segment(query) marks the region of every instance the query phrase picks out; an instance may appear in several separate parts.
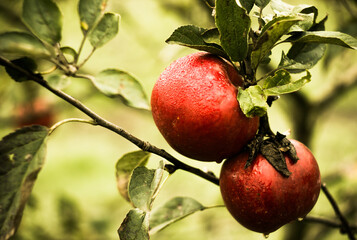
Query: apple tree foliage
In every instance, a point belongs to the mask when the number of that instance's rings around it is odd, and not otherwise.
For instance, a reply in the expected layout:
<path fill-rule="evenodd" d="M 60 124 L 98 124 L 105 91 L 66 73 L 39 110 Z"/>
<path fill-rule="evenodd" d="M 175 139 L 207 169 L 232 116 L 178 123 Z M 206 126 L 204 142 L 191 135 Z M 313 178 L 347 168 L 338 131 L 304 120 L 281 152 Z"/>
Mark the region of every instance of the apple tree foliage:
<path fill-rule="evenodd" d="M 206 174 L 179 162 L 165 152 L 138 139 L 104 120 L 72 97 L 64 93 L 61 89 L 70 86 L 72 78 L 83 78 L 88 80 L 102 93 L 111 98 L 118 98 L 130 107 L 149 110 L 148 100 L 139 81 L 132 74 L 120 69 L 104 69 L 94 76 L 78 72 L 97 49 L 104 45 L 116 36 L 119 30 L 120 15 L 106 11 L 107 0 L 79 0 L 78 11 L 81 32 L 83 36 L 78 49 L 61 45 L 62 19 L 62 12 L 53 0 L 24 0 L 21 17 L 29 32 L 12 31 L 0 33 L 0 64 L 4 66 L 9 76 L 17 82 L 35 81 L 56 95 L 69 102 L 90 117 L 91 121 L 80 121 L 102 126 L 117 133 L 137 145 L 141 150 L 126 154 L 117 161 L 116 168 L 117 185 L 120 193 L 133 206 L 118 229 L 118 237 L 123 240 L 143 240 L 173 223 L 194 213 L 209 208 L 189 197 L 174 197 L 161 206 L 154 207 L 153 203 L 167 177 L 180 168 L 201 176 Z M 309 70 L 323 57 L 327 43 L 357 50 L 357 40 L 351 36 L 344 33 L 324 30 L 327 17 L 318 20 L 318 9 L 310 5 L 290 5 L 278 0 L 216 0 L 212 12 L 216 27 L 208 29 L 193 25 L 179 26 L 165 42 L 172 44 L 176 44 L 202 51 L 206 51 L 220 56 L 233 64 L 244 78 L 244 85 L 239 91 L 238 98 L 242 110 L 246 116 L 264 116 L 267 112 L 269 96 L 277 96 L 291 93 L 300 89 L 312 79 Z M 16 231 L 21 221 L 23 211 L 37 177 L 45 161 L 46 144 L 52 132 L 60 125 L 71 121 L 62 121 L 50 128 L 38 125 L 21 128 L 5 136 L 0 142 L 0 240 L 9 239 Z M 259 66 L 269 63 L 273 48 L 281 44 L 287 44 L 290 48 L 285 52 L 281 52 L 281 60 L 274 70 L 263 76 L 258 75 Z M 157 169 L 150 169 L 145 166 L 151 156 L 149 152 L 158 154 L 173 164 L 168 164 L 161 161 Z M 45 60 L 52 64 L 55 70 L 49 73 L 38 73 L 39 60 Z M 87 41 L 92 47 L 91 53 L 83 58 L 82 49 Z M 270 7 L 273 14 L 263 14 L 263 10 Z"/>

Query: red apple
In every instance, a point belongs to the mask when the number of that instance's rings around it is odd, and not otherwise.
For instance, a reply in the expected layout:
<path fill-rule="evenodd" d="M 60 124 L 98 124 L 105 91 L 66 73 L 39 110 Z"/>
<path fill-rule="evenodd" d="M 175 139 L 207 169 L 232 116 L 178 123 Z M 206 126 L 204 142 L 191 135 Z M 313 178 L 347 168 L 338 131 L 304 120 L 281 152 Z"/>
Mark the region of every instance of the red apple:
<path fill-rule="evenodd" d="M 319 168 L 314 156 L 306 146 L 295 140 L 290 140 L 296 149 L 299 160 L 294 164 L 286 155 L 285 157 L 288 168 L 292 174 L 288 177 L 284 177 L 274 169 L 262 155 L 258 155 L 250 166 L 245 169 L 245 164 L 248 158 L 248 152 L 243 152 L 236 156 L 225 161 L 221 169 L 220 182 L 221 193 L 225 204 L 232 216 L 243 226 L 251 230 L 267 234 L 296 219 L 305 217 L 311 210 L 315 204 L 319 195 L 321 184 Z"/>
<path fill-rule="evenodd" d="M 224 159 L 236 154 L 255 136 L 259 123 L 259 118 L 247 118 L 241 110 L 237 98 L 237 86 L 242 84 L 242 78 L 231 64 L 217 56 L 203 52 L 198 52 L 178 59 L 162 72 L 153 89 L 151 99 L 152 112 L 153 118 L 159 130 L 169 144 L 177 151 L 187 157 L 203 161 L 215 161 L 220 162 Z"/>

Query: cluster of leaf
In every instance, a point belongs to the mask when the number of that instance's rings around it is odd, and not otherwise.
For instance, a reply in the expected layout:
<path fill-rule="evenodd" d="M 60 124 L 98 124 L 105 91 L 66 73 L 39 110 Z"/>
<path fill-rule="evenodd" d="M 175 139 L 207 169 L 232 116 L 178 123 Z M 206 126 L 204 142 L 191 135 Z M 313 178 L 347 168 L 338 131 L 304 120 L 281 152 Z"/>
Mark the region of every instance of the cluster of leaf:
<path fill-rule="evenodd" d="M 115 37 L 118 32 L 120 15 L 104 11 L 108 0 L 79 0 L 78 11 L 83 39 L 77 51 L 68 46 L 61 47 L 62 29 L 62 14 L 56 3 L 51 0 L 24 0 L 21 18 L 31 32 L 5 32 L 0 34 L 0 64 L 4 65 L 8 75 L 18 82 L 40 79 L 54 88 L 63 88 L 69 85 L 70 78 L 87 78 L 103 93 L 110 97 L 119 97 L 126 105 L 137 108 L 149 109 L 148 101 L 140 84 L 133 76 L 126 72 L 118 69 L 107 69 L 102 71 L 95 76 L 80 74 L 79 70 L 92 55 L 94 51 Z M 35 125 L 30 127 L 24 127 L 4 137 L 0 142 L 0 239 L 9 239 L 16 231 L 20 223 L 25 205 L 31 193 L 33 185 L 44 163 L 46 148 L 46 142 L 50 132 L 47 127 Z M 84 44 L 88 40 L 92 47 L 92 51 L 81 63 L 79 60 Z M 42 59 L 53 65 L 50 72 L 40 73 L 38 63 L 43 63 Z"/>
<path fill-rule="evenodd" d="M 142 240 L 149 239 L 149 236 L 161 230 L 171 224 L 183 218 L 188 216 L 197 211 L 203 210 L 207 208 L 195 200 L 189 197 L 175 197 L 168 201 L 163 205 L 152 210 L 152 204 L 160 189 L 164 181 L 163 179 L 165 166 L 161 161 L 157 169 L 148 169 L 145 166 L 151 154 L 143 151 L 136 151 L 126 154 L 117 161 L 116 168 L 117 186 L 119 191 L 124 198 L 134 206 L 134 209 L 130 210 L 118 230 L 119 237 L 123 240 Z"/>
<path fill-rule="evenodd" d="M 213 12 L 215 19 L 216 28 L 208 29 L 190 25 L 180 27 L 168 38 L 167 42 L 209 52 L 221 56 L 235 65 L 245 81 L 245 86 L 239 90 L 238 99 L 243 112 L 249 117 L 256 116 L 263 116 L 267 110 L 267 97 L 290 93 L 298 90 L 311 80 L 311 76 L 308 70 L 314 66 L 322 57 L 326 48 L 325 44 L 333 44 L 357 50 L 357 40 L 349 35 L 340 32 L 326 31 L 324 25 L 327 17 L 317 22 L 318 11 L 316 7 L 308 5 L 293 6 L 285 3 L 280 0 L 240 0 L 240 5 L 234 0 L 216 0 Z M 291 45 L 287 53 L 282 52 L 281 60 L 278 66 L 267 75 L 257 78 L 258 67 L 269 62 L 273 47 L 283 43 L 290 43 Z M 304 72 L 306 70 L 306 75 L 297 80 L 292 79 L 291 74 Z M 269 5 L 275 14 L 263 15 L 263 9 Z M 258 29 L 252 29 L 253 19 L 257 20 Z M 255 5 L 259 11 L 248 15 Z"/>
<path fill-rule="evenodd" d="M 110 97 L 119 97 L 123 102 L 129 106 L 137 108 L 148 109 L 149 107 L 145 93 L 137 79 L 127 72 L 117 69 L 106 69 L 94 76 L 78 73 L 80 69 L 90 58 L 96 49 L 103 46 L 111 40 L 117 35 L 119 28 L 120 15 L 104 11 L 108 0 L 80 0 L 78 4 L 78 11 L 80 23 L 80 27 L 83 34 L 83 38 L 77 51 L 69 46 L 61 46 L 62 30 L 62 15 L 60 10 L 56 3 L 51 0 L 23 0 L 22 19 L 24 23 L 31 32 L 5 32 L 0 34 L 0 56 L 11 58 L 13 64 L 17 65 L 31 73 L 36 73 L 40 77 L 47 81 L 53 87 L 60 89 L 67 87 L 70 83 L 70 79 L 75 78 L 85 78 L 91 81 L 98 90 Z M 21 72 L 6 67 L 7 73 L 16 81 L 20 81 L 31 80 Z M 39 69 L 36 62 L 37 59 L 47 60 L 52 66 L 50 70 L 42 73 L 35 72 Z M 88 40 L 93 50 L 80 62 L 80 58 L 84 44 Z"/>

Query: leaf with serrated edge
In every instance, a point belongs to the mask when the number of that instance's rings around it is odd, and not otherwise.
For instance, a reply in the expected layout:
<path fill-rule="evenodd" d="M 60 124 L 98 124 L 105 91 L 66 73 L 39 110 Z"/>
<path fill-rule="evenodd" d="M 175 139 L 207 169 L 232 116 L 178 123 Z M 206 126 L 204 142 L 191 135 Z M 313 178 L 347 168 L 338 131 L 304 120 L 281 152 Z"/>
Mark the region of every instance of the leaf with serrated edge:
<path fill-rule="evenodd" d="M 150 211 L 152 202 L 160 184 L 163 175 L 164 167 L 162 162 L 158 169 L 149 169 L 143 166 L 140 166 L 134 169 L 129 184 L 129 195 L 130 199 L 134 206 L 145 211 Z"/>
<path fill-rule="evenodd" d="M 220 38 L 221 44 L 226 53 L 229 55 L 232 61 L 239 61 L 243 60 L 247 56 L 248 50 L 248 35 L 250 28 L 251 22 L 250 18 L 245 9 L 239 7 L 235 0 L 216 0 L 216 11 L 215 20 L 221 36 Z"/>
<path fill-rule="evenodd" d="M 150 109 L 149 104 L 145 93 L 139 81 L 130 74 L 124 71 L 116 69 L 106 69 L 101 72 L 92 80 L 94 85 L 98 88 L 101 92 L 110 97 L 120 97 L 125 104 L 131 107 L 142 109 Z"/>
<path fill-rule="evenodd" d="M 129 212 L 119 228 L 118 231 L 119 238 L 122 240 L 149 240 L 149 235 L 148 231 L 149 227 L 149 216 L 146 212 L 136 208 L 129 211 Z"/>
<path fill-rule="evenodd" d="M 295 81 L 291 81 L 291 78 L 290 73 L 283 69 L 282 70 L 278 70 L 274 75 L 269 77 L 265 80 L 266 82 L 264 92 L 267 96 L 272 95 L 278 95 L 285 94 L 297 91 L 301 89 L 305 84 L 311 81 L 311 75 L 308 70 L 306 72 L 307 74 L 300 79 Z"/>
<path fill-rule="evenodd" d="M 267 109 L 266 97 L 260 85 L 255 85 L 245 89 L 239 88 L 237 98 L 241 109 L 244 114 L 248 117 L 262 116 L 266 113 Z"/>
<path fill-rule="evenodd" d="M 101 18 L 99 22 L 90 33 L 89 36 L 89 40 L 91 44 L 95 49 L 104 45 L 109 41 L 113 39 L 117 34 L 119 30 L 119 27 L 120 15 L 112 13 L 105 13 L 103 17 Z"/>
<path fill-rule="evenodd" d="M 62 16 L 60 11 L 56 3 L 51 0 L 24 0 L 23 7 L 22 18 L 24 22 L 35 35 L 40 39 L 45 42 L 49 43 L 50 45 L 54 45 L 61 41 L 62 21 Z"/>
<path fill-rule="evenodd" d="M 0 228 L 0 239 L 7 239 L 13 235 L 20 223 L 23 211 L 26 203 L 30 195 L 37 176 L 43 165 L 45 157 L 46 147 L 46 139 L 48 135 L 48 128 L 43 126 L 35 125 L 34 126 L 26 127 L 20 129 L 4 137 L 0 142 Z"/>
<path fill-rule="evenodd" d="M 175 197 L 167 202 L 162 206 L 153 210 L 150 217 L 150 234 L 153 234 L 163 229 L 171 224 L 188 216 L 198 211 L 202 211 L 206 208 L 200 203 L 194 199 L 187 197 Z"/>
<path fill-rule="evenodd" d="M 0 53 L 4 54 L 8 54 L 11 56 L 20 57 L 27 56 L 41 58 L 46 58 L 52 55 L 51 54 L 50 51 L 46 49 L 42 43 L 37 39 L 31 35 L 23 32 L 6 32 L 1 34 L 0 35 Z"/>
<path fill-rule="evenodd" d="M 119 192 L 124 198 L 125 199 L 130 202 L 129 196 L 128 193 L 128 186 L 131 175 L 135 168 L 139 166 L 145 166 L 150 156 L 150 153 L 140 150 L 139 151 L 131 152 L 124 155 L 117 161 L 116 166 L 116 171 L 117 187 L 119 191 Z"/>
<path fill-rule="evenodd" d="M 256 69 L 260 62 L 265 56 L 273 48 L 277 41 L 279 41 L 282 36 L 287 33 L 291 26 L 297 22 L 302 19 L 294 16 L 287 16 L 285 17 L 278 17 L 274 19 L 270 22 L 265 25 L 260 36 L 259 36 L 256 44 L 251 54 L 251 60 L 253 68 Z"/>
<path fill-rule="evenodd" d="M 95 24 L 97 20 L 104 11 L 107 4 L 107 0 L 80 0 L 78 6 L 78 11 L 80 19 L 80 23 L 83 33 L 85 33 L 92 29 L 92 28 Z"/>
<path fill-rule="evenodd" d="M 166 43 L 172 44 L 176 44 L 187 47 L 202 51 L 204 51 L 221 56 L 225 58 L 228 58 L 227 54 L 224 51 L 218 44 L 214 43 L 210 43 L 206 35 L 209 30 L 192 25 L 185 25 L 187 26 L 182 26 L 176 29 L 166 41 Z"/>

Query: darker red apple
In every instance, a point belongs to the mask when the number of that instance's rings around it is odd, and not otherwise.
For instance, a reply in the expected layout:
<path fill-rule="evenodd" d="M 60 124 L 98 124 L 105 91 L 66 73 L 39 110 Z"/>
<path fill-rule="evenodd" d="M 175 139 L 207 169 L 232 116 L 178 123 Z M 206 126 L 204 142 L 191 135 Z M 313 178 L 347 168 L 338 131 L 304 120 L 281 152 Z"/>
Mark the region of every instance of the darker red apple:
<path fill-rule="evenodd" d="M 247 118 L 240 109 L 237 99 L 237 86 L 242 84 L 242 78 L 231 64 L 217 56 L 202 52 L 198 52 L 179 59 L 166 68 L 160 76 L 153 89 L 151 98 L 152 114 L 158 128 L 166 140 L 175 150 L 184 155 L 191 158 L 204 161 L 215 161 L 219 162 L 237 153 L 255 136 L 259 123 L 258 118 Z"/>
<path fill-rule="evenodd" d="M 308 148 L 301 143 L 295 140 L 290 140 L 296 149 L 299 160 L 294 164 L 289 158 L 285 156 L 286 162 L 289 170 L 292 174 L 288 177 L 284 177 L 274 169 L 262 155 L 258 155 L 251 165 L 245 169 L 244 167 L 248 157 L 248 152 L 241 153 L 237 156 L 227 160 L 222 166 L 220 178 L 220 186 L 222 197 L 227 208 L 234 218 L 243 226 L 251 230 L 267 234 L 296 219 L 305 217 L 315 205 L 319 195 L 321 185 L 320 174 L 317 162 Z"/>

